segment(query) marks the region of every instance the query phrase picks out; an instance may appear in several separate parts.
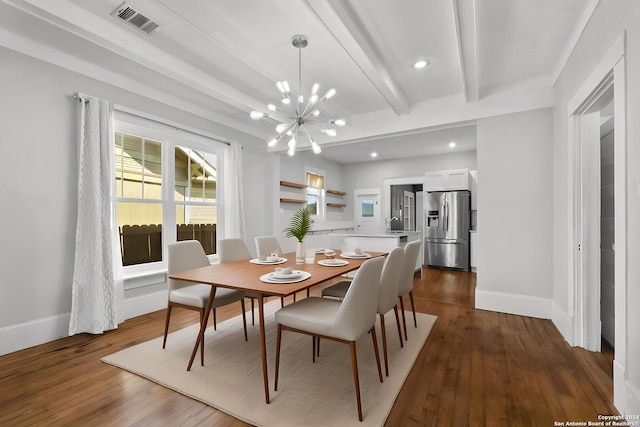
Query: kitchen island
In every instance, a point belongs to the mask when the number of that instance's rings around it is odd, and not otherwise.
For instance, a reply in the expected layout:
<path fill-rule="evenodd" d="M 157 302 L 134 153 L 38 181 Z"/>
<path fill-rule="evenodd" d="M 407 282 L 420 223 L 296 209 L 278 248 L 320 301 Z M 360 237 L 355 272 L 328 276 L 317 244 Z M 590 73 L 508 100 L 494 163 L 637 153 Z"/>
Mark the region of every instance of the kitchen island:
<path fill-rule="evenodd" d="M 333 241 L 343 241 L 341 248 L 347 251 L 352 251 L 357 247 L 365 252 L 369 251 L 388 252 L 397 247 L 403 248 L 407 243 L 417 240 L 421 240 L 421 232 L 417 231 L 381 231 L 377 233 L 358 233 L 356 232 L 334 233 L 329 234 Z M 422 253 L 422 243 L 420 253 L 416 262 L 416 270 L 421 271 L 422 262 L 423 258 Z"/>

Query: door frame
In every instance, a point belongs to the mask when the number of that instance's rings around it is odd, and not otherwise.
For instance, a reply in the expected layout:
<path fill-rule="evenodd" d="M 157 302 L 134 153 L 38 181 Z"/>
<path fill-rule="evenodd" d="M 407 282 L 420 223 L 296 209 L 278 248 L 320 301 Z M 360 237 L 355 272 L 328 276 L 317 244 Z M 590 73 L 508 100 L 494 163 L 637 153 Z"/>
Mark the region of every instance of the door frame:
<path fill-rule="evenodd" d="M 627 221 L 626 118 L 625 33 L 623 31 L 567 105 L 569 138 L 568 157 L 568 193 L 570 201 L 568 222 L 574 226 L 568 228 L 568 258 L 569 263 L 568 314 L 572 323 L 571 328 L 570 344 L 588 349 L 597 340 L 599 350 L 600 314 L 599 276 L 597 287 L 588 285 L 593 282 L 593 268 L 589 268 L 590 255 L 599 250 L 600 236 L 593 236 L 594 229 L 600 228 L 593 223 L 600 220 L 600 214 L 595 215 L 589 211 L 590 191 L 581 178 L 594 173 L 586 164 L 594 164 L 589 158 L 589 149 L 594 145 L 593 118 L 589 111 L 601 98 L 609 85 L 613 85 L 614 101 L 614 158 L 615 238 L 615 357 L 613 365 L 614 405 L 625 414 L 626 393 L 627 324 L 626 305 L 627 284 L 626 277 L 627 239 Z M 599 131 L 597 137 L 599 147 Z"/>

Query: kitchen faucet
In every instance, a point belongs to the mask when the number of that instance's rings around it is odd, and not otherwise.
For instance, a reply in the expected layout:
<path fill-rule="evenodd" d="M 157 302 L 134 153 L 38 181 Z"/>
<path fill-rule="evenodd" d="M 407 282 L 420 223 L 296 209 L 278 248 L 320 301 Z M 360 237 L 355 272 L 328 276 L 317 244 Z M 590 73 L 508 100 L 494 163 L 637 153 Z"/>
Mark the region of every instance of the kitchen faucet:
<path fill-rule="evenodd" d="M 385 218 L 385 222 L 386 230 L 390 230 L 391 224 L 391 222 L 395 220 L 395 221 L 399 221 L 399 219 L 397 217 L 393 216 L 394 217 L 389 217 Z"/>

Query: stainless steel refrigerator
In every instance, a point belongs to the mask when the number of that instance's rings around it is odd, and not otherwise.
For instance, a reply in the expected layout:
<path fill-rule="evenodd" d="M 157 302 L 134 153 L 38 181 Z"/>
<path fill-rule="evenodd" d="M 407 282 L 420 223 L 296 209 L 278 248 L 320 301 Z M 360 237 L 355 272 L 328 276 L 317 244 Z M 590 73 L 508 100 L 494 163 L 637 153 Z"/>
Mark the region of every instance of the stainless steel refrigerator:
<path fill-rule="evenodd" d="M 465 270 L 469 269 L 470 248 L 469 243 L 470 211 L 470 191 L 449 191 L 447 192 L 426 192 L 424 196 L 425 214 L 425 264 L 430 266 Z"/>

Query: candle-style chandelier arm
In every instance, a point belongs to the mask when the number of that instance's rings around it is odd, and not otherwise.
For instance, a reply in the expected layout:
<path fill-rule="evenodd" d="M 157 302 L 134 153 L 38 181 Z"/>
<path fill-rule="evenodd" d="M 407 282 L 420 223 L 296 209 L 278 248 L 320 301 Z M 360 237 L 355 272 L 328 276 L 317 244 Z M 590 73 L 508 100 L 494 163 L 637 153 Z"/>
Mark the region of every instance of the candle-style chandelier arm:
<path fill-rule="evenodd" d="M 321 148 L 309 133 L 307 130 L 305 125 L 304 125 L 299 128 L 306 134 L 306 135 L 311 145 L 312 149 L 315 154 L 319 154 L 321 152 Z"/>
<path fill-rule="evenodd" d="M 267 104 L 268 112 L 252 111 L 250 117 L 256 120 L 269 118 L 280 122 L 276 127 L 277 136 L 268 142 L 268 147 L 273 147 L 286 136 L 290 138 L 287 144 L 288 148 L 287 152 L 291 157 L 295 152 L 298 139 L 303 133 L 309 141 L 314 153 L 318 154 L 321 150 L 319 145 L 312 136 L 310 132 L 316 130 L 330 136 L 336 136 L 336 130 L 326 126 L 334 124 L 344 127 L 344 119 L 333 120 L 321 119 L 319 107 L 327 100 L 336 95 L 336 89 L 330 88 L 322 97 L 318 97 L 319 83 L 313 83 L 309 96 L 305 102 L 302 92 L 302 70 L 301 49 L 307 46 L 308 40 L 304 35 L 293 35 L 292 40 L 292 45 L 298 49 L 298 71 L 299 77 L 298 81 L 299 87 L 297 96 L 291 90 L 287 81 L 278 81 L 276 85 L 281 97 L 282 103 L 288 104 L 293 115 L 288 115 L 273 104 Z"/>

